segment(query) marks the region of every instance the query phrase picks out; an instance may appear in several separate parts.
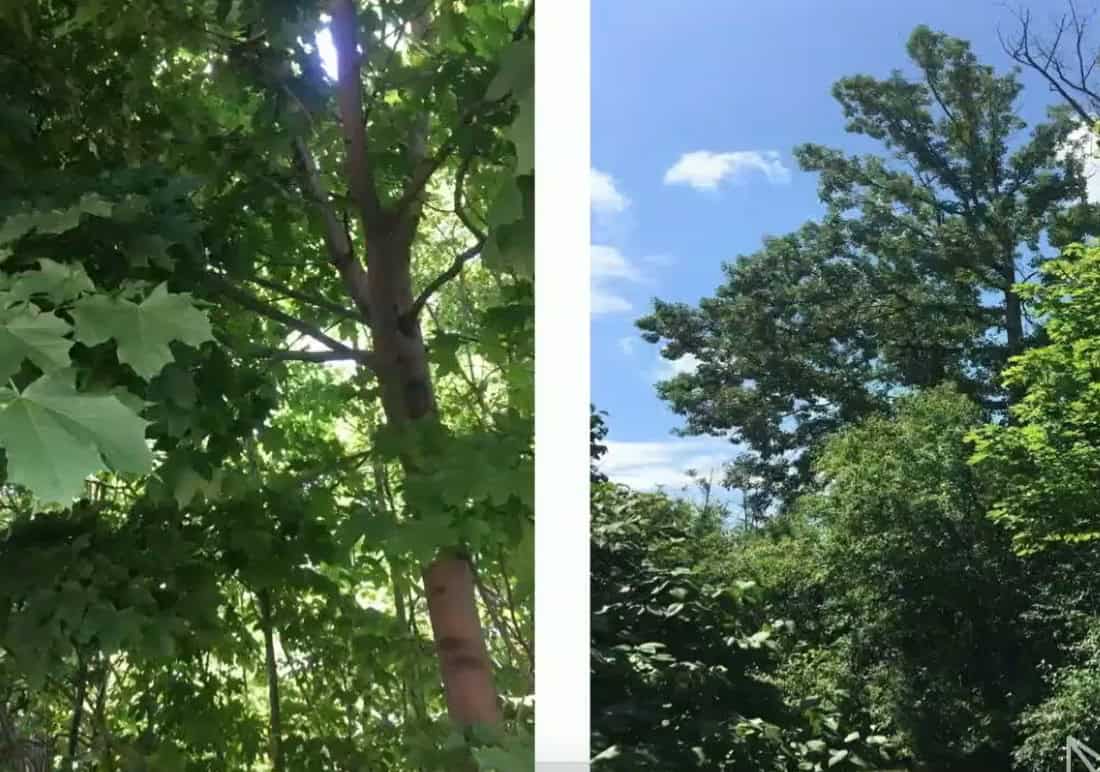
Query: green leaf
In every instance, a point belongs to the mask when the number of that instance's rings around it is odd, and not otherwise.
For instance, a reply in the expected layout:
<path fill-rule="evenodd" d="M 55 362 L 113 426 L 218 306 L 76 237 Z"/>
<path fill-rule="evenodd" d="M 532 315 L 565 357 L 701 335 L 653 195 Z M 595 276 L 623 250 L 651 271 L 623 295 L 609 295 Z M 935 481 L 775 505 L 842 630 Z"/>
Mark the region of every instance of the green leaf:
<path fill-rule="evenodd" d="M 534 547 L 535 529 L 533 524 L 525 520 L 522 527 L 522 536 L 513 557 L 513 569 L 516 575 L 517 595 L 524 598 L 533 596 L 535 577 L 535 552 Z"/>
<path fill-rule="evenodd" d="M 60 209 L 37 213 L 34 219 L 35 230 L 44 234 L 55 235 L 74 229 L 79 225 L 81 212 L 79 206 L 66 209 Z"/>
<path fill-rule="evenodd" d="M 113 203 L 107 200 L 97 193 L 87 193 L 82 196 L 77 207 L 84 213 L 103 218 L 110 218 L 113 210 Z"/>
<path fill-rule="evenodd" d="M 490 234 L 482 254 L 482 262 L 487 268 L 496 272 L 514 271 L 524 277 L 532 277 L 534 273 L 534 233 L 533 222 L 526 218 L 521 221 L 500 227 Z"/>
<path fill-rule="evenodd" d="M 474 748 L 473 754 L 481 772 L 528 772 L 534 769 L 534 761 L 533 754 L 530 749 L 515 748 L 507 750 L 497 747 Z"/>
<path fill-rule="evenodd" d="M 125 299 L 114 299 L 99 295 L 83 299 L 76 304 L 72 314 L 76 324 L 77 340 L 88 345 L 97 345 L 112 338 L 116 340 L 119 361 L 130 365 L 144 379 L 149 380 L 160 372 L 173 358 L 168 344 L 174 340 L 195 346 L 212 339 L 212 331 L 206 315 L 195 307 L 188 293 L 169 293 L 165 284 L 160 284 L 140 305 Z"/>
<path fill-rule="evenodd" d="M 6 218 L 0 228 L 0 244 L 6 244 L 17 240 L 32 230 L 35 224 L 34 216 L 29 213 L 17 213 Z"/>
<path fill-rule="evenodd" d="M 83 294 L 94 292 L 95 287 L 81 264 L 62 264 L 47 258 L 39 259 L 39 268 L 35 271 L 26 272 L 18 275 L 13 288 L 13 293 L 21 297 L 30 298 L 37 295 L 45 295 L 56 305 L 76 298 Z"/>
<path fill-rule="evenodd" d="M 70 363 L 69 351 L 74 343 L 65 337 L 70 331 L 69 323 L 52 313 L 44 313 L 29 305 L 21 304 L 12 309 L 0 310 L 0 384 L 5 382 L 19 371 L 23 359 L 29 359 L 45 373 L 68 367 Z"/>
<path fill-rule="evenodd" d="M 436 373 L 438 377 L 461 372 L 457 352 L 459 348 L 464 342 L 462 336 L 449 333 L 438 333 L 431 338 L 428 347 L 429 360 L 438 366 Z"/>
<path fill-rule="evenodd" d="M 30 489 L 35 496 L 46 502 L 66 503 L 80 493 L 84 480 L 88 475 L 102 470 L 105 463 L 120 473 L 143 474 L 152 468 L 153 458 L 144 438 L 145 422 L 113 396 L 81 394 L 75 390 L 71 371 L 41 377 L 7 403 L 0 413 L 0 445 L 7 451 L 9 479 Z"/>
<path fill-rule="evenodd" d="M 509 177 L 504 180 L 487 214 L 487 223 L 491 228 L 495 228 L 513 223 L 522 218 L 524 213 L 522 192 L 513 177 Z"/>
<path fill-rule="evenodd" d="M 534 82 L 534 43 L 529 38 L 511 43 L 502 53 L 498 71 L 486 90 L 485 99 L 489 101 L 496 101 L 510 94 L 522 94 L 532 89 Z"/>
<path fill-rule="evenodd" d="M 515 175 L 520 176 L 532 174 L 534 170 L 535 101 L 534 92 L 530 91 L 518 102 L 518 110 L 515 120 L 505 133 L 507 138 L 514 144 L 516 151 L 516 159 Z"/>

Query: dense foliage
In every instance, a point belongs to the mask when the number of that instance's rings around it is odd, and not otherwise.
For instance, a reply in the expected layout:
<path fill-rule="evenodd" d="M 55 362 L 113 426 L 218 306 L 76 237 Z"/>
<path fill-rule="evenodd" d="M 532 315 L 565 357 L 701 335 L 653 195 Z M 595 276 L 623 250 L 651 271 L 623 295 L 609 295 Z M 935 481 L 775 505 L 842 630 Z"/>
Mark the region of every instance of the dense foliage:
<path fill-rule="evenodd" d="M 1100 525 L 1096 507 L 1100 469 L 1100 248 L 1091 246 L 1097 208 L 1085 198 L 1079 158 L 1065 148 L 1079 121 L 1060 104 L 1028 136 L 1014 106 L 1022 82 L 978 63 L 965 42 L 918 27 L 907 46 L 916 76 L 846 77 L 834 89 L 852 131 L 881 142 L 883 153 L 856 157 L 810 144 L 795 151 L 803 169 L 819 173 L 823 217 L 727 266 L 724 285 L 696 306 L 658 302 L 638 327 L 672 359 L 691 354 L 700 365 L 657 386 L 659 392 L 686 420 L 686 432 L 728 436 L 748 449 L 729 464 L 726 486 L 744 491 L 747 511 L 722 520 L 692 501 L 593 482 L 593 742 L 598 762 L 610 769 L 913 769 L 958 772 L 1061 769 L 1069 736 L 1100 748 L 1098 652 Z M 1076 77 L 1048 62 L 1050 81 L 1064 85 Z"/>
<path fill-rule="evenodd" d="M 0 766 L 100 770 L 519 770 L 532 768 L 532 408 L 533 7 L 521 2 L 149 2 L 83 1 L 9 3 L 0 8 L 0 744 Z"/>

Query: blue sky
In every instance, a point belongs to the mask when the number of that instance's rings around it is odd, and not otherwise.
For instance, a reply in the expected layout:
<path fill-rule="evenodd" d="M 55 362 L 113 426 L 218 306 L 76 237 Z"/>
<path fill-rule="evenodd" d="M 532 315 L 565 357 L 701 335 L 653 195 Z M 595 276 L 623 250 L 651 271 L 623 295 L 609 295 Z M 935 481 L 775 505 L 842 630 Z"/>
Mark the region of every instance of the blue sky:
<path fill-rule="evenodd" d="M 652 383 L 672 366 L 638 335 L 632 321 L 647 312 L 653 297 L 692 303 L 712 293 L 721 281 L 721 263 L 758 249 L 763 235 L 787 233 L 822 212 L 816 196 L 816 176 L 798 171 L 790 155 L 794 145 L 810 141 L 857 152 L 880 149 L 876 144 L 844 132 L 844 118 L 829 89 L 842 76 L 863 73 L 885 78 L 894 68 L 911 72 L 904 43 L 919 23 L 970 40 L 979 59 L 1004 71 L 1012 64 L 997 42 L 997 27 L 1012 33 L 1015 21 L 1001 0 L 780 0 L 751 2 L 728 0 L 592 0 L 592 239 L 593 245 L 592 400 L 610 414 L 610 451 L 603 468 L 614 478 L 641 487 L 683 485 L 683 470 L 692 467 L 704 472 L 731 458 L 736 449 L 723 439 L 673 437 L 670 431 L 681 423 L 657 398 Z M 1022 115 L 1032 125 L 1054 99 L 1032 73 L 1023 73 Z M 1026 1 L 1039 25 L 1065 8 L 1063 0 Z"/>

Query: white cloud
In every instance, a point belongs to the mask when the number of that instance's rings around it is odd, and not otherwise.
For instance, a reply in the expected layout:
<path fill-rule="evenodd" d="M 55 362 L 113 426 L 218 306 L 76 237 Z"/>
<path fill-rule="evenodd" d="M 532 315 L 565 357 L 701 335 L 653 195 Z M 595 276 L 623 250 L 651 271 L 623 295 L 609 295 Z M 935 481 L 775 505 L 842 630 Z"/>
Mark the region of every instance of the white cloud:
<path fill-rule="evenodd" d="M 637 343 L 637 339 L 633 337 L 623 337 L 618 340 L 618 344 L 623 353 L 627 356 L 632 356 L 635 352 L 635 347 Z"/>
<path fill-rule="evenodd" d="M 591 311 L 593 315 L 630 311 L 633 305 L 621 295 L 619 291 L 610 285 L 616 282 L 644 282 L 645 278 L 638 269 L 615 248 L 607 245 L 591 245 L 591 276 L 592 282 Z"/>
<path fill-rule="evenodd" d="M 749 150 L 718 153 L 707 151 L 697 151 L 684 154 L 664 175 L 665 184 L 685 184 L 697 190 L 715 190 L 724 179 L 729 178 L 734 180 L 754 172 L 761 172 L 771 183 L 785 183 L 790 180 L 791 172 L 783 163 L 778 152 Z"/>
<path fill-rule="evenodd" d="M 593 211 L 604 213 L 621 213 L 631 204 L 629 198 L 619 191 L 613 178 L 608 174 L 592 168 L 590 172 L 591 200 L 591 207 Z"/>
<path fill-rule="evenodd" d="M 591 245 L 592 278 L 597 279 L 619 279 L 631 281 L 642 281 L 642 274 L 614 247 L 603 245 Z"/>
<path fill-rule="evenodd" d="M 604 442 L 608 450 L 598 466 L 612 480 L 639 490 L 651 490 L 660 487 L 676 490 L 692 483 L 685 470 L 691 469 L 707 478 L 714 472 L 720 473 L 722 466 L 736 455 L 736 447 L 724 439 L 708 437 L 692 437 L 657 441 L 626 442 L 608 440 Z"/>
<path fill-rule="evenodd" d="M 630 311 L 633 307 L 629 301 L 624 298 L 605 289 L 594 285 L 591 292 L 591 315 L 598 315 Z"/>
<path fill-rule="evenodd" d="M 686 373 L 690 374 L 695 372 L 699 365 L 699 360 L 692 354 L 688 353 L 677 359 L 673 360 L 666 359 L 658 354 L 658 360 L 651 374 L 654 382 L 673 378 L 677 375 Z"/>

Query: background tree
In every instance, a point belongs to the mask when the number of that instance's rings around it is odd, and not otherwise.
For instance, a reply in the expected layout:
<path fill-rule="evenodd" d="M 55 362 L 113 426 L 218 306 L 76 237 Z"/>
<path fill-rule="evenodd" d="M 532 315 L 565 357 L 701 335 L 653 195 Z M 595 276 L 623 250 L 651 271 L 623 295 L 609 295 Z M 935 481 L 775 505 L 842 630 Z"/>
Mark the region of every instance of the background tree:
<path fill-rule="evenodd" d="M 653 769 L 739 770 L 856 769 L 890 758 L 890 741 L 860 716 L 849 714 L 840 703 L 840 694 L 808 690 L 795 699 L 775 685 L 780 664 L 798 644 L 791 621 L 771 616 L 757 585 L 736 577 L 725 558 L 732 540 L 709 509 L 659 493 L 640 493 L 602 480 L 592 486 L 592 740 L 595 768 L 616 770 Z"/>
<path fill-rule="evenodd" d="M 948 382 L 996 409 L 1006 402 L 997 377 L 1009 356 L 1027 345 L 1026 309 L 1013 287 L 1040 261 L 1039 240 L 1071 206 L 1079 206 L 1084 190 L 1078 162 L 1060 150 L 1075 124 L 1062 112 L 1021 139 L 1024 124 L 1014 109 L 1020 86 L 1014 74 L 1000 75 L 977 61 L 966 42 L 920 27 L 911 36 L 907 50 L 919 76 L 913 79 L 896 72 L 885 81 L 862 75 L 841 80 L 833 89 L 852 131 L 882 142 L 887 154 L 857 157 L 810 143 L 794 151 L 802 170 L 818 172 L 826 217 L 790 235 L 766 240 L 762 250 L 726 266 L 726 284 L 696 307 L 655 301 L 654 313 L 638 321 L 647 341 L 663 343 L 666 358 L 693 354 L 700 362 L 698 369 L 660 384 L 659 392 L 686 421 L 686 432 L 729 435 L 751 449 L 731 467 L 728 484 L 751 489 L 756 510 L 778 501 L 787 505 L 809 480 L 813 457 L 824 435 L 882 407 L 900 391 Z"/>

